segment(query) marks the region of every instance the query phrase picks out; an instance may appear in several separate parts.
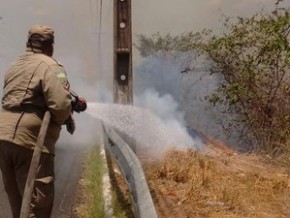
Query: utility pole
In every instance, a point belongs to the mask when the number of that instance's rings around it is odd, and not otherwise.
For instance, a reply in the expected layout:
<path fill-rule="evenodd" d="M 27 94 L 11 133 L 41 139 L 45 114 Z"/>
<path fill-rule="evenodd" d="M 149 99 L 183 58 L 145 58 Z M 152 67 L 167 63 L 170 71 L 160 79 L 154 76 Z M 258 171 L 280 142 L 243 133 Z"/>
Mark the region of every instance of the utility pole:
<path fill-rule="evenodd" d="M 114 91 L 114 103 L 129 104 L 133 104 L 133 90 L 132 61 L 132 33 L 131 10 L 131 0 L 114 0 Z"/>

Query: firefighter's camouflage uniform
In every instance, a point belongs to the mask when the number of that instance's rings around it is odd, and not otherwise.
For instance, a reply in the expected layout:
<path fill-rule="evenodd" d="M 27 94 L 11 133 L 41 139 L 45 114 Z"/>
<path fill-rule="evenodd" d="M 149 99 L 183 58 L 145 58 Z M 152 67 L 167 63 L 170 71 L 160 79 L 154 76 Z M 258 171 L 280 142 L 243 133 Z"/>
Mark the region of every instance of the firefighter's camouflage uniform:
<path fill-rule="evenodd" d="M 0 166 L 2 171 L 4 187 L 7 193 L 14 218 L 19 217 L 23 194 L 33 152 L 37 139 L 44 114 L 48 109 L 51 114 L 51 120 L 47 132 L 41 157 L 32 198 L 30 210 L 30 217 L 50 217 L 53 204 L 54 190 L 54 147 L 60 133 L 61 127 L 70 116 L 72 112 L 71 103 L 72 98 L 69 91 L 69 84 L 66 73 L 62 65 L 53 58 L 41 53 L 40 50 L 27 47 L 26 52 L 16 61 L 10 67 L 5 75 L 2 103 L 2 109 L 0 113 Z M 30 29 L 29 34 L 37 33 L 47 36 L 53 37 L 53 31 L 50 27 L 44 26 L 34 26 Z"/>

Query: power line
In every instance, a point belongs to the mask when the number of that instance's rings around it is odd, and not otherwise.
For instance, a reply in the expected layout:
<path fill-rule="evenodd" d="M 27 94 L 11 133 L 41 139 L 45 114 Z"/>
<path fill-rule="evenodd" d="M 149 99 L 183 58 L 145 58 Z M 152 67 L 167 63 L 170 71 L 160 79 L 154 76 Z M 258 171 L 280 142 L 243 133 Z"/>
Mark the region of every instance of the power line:
<path fill-rule="evenodd" d="M 99 13 L 100 11 L 99 24 L 99 30 L 100 34 L 102 30 L 102 12 L 103 6 L 102 8 L 103 3 L 102 5 L 102 0 L 100 0 L 100 9 Z"/>

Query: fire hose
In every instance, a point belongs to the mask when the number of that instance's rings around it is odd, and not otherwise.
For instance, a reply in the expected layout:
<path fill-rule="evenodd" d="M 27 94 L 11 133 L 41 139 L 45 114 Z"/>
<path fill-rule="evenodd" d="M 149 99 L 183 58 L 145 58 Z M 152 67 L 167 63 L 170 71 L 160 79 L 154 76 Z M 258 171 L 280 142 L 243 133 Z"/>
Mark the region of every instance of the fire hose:
<path fill-rule="evenodd" d="M 20 214 L 20 218 L 28 218 L 29 214 L 30 207 L 32 194 L 34 186 L 36 176 L 42 151 L 43 146 L 47 131 L 50 122 L 51 116 L 50 112 L 46 111 L 43 119 L 39 134 L 37 140 L 35 148 L 33 154 L 27 179 L 26 184 L 24 191 L 22 202 L 21 210 Z"/>

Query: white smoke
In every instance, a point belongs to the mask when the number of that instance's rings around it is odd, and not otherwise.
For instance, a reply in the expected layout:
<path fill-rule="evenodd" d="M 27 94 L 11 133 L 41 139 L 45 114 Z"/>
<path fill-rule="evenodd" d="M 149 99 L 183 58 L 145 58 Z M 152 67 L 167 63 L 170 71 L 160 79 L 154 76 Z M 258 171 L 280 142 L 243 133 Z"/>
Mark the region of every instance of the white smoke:
<path fill-rule="evenodd" d="M 154 55 L 143 58 L 139 65 L 135 67 L 134 82 L 134 90 L 136 94 L 136 103 L 155 112 L 160 117 L 165 116 L 173 118 L 184 130 L 188 127 L 194 131 L 202 132 L 218 139 L 223 140 L 227 139 L 220 124 L 221 119 L 225 120 L 224 115 L 206 101 L 205 97 L 210 95 L 217 86 L 217 78 L 209 72 L 206 60 L 202 57 L 197 55 L 193 52 L 186 52 L 172 55 L 169 51 L 168 54 Z M 193 134 L 196 141 L 200 139 Z"/>
<path fill-rule="evenodd" d="M 100 20 L 97 4 L 92 7 L 89 1 L 80 3 L 76 0 L 61 3 L 47 0 L 39 1 L 28 0 L 24 2 L 13 0 L 5 0 L 1 2 L 0 15 L 0 43 L 1 47 L 0 56 L 0 69 L 3 75 L 8 65 L 20 55 L 25 49 L 25 44 L 28 30 L 34 23 L 51 25 L 55 30 L 55 58 L 63 64 L 68 74 L 72 89 L 78 94 L 87 98 L 89 102 L 112 102 L 113 90 L 113 43 L 112 1 L 103 1 L 103 16 Z M 195 128 L 197 124 L 204 129 L 212 128 L 208 122 L 203 122 L 208 115 L 203 105 L 198 101 L 192 101 L 192 97 L 200 97 L 194 93 L 203 94 L 206 83 L 192 83 L 197 80 L 200 76 L 180 74 L 186 64 L 186 58 L 163 59 L 154 57 L 149 58 L 140 60 L 134 70 L 134 105 L 150 110 L 153 113 L 175 132 L 179 139 L 177 144 L 188 144 L 189 139 L 186 129 L 188 124 Z M 95 125 L 87 114 L 76 114 L 77 128 L 76 132 L 72 137 L 63 131 L 61 139 L 66 142 L 69 140 L 73 143 L 93 143 L 90 136 L 95 134 Z M 3 85 L 3 76 L 1 76 L 0 81 Z"/>
<path fill-rule="evenodd" d="M 155 89 L 151 88 L 146 90 L 142 93 L 134 98 L 134 104 L 137 106 L 148 109 L 150 111 L 156 116 L 160 119 L 167 128 L 168 133 L 168 137 L 173 137 L 172 141 L 175 146 L 181 148 L 188 148 L 197 149 L 200 145 L 193 141 L 192 137 L 188 134 L 185 120 L 184 119 L 184 113 L 180 109 L 178 104 L 170 94 L 166 94 L 162 96 Z"/>

